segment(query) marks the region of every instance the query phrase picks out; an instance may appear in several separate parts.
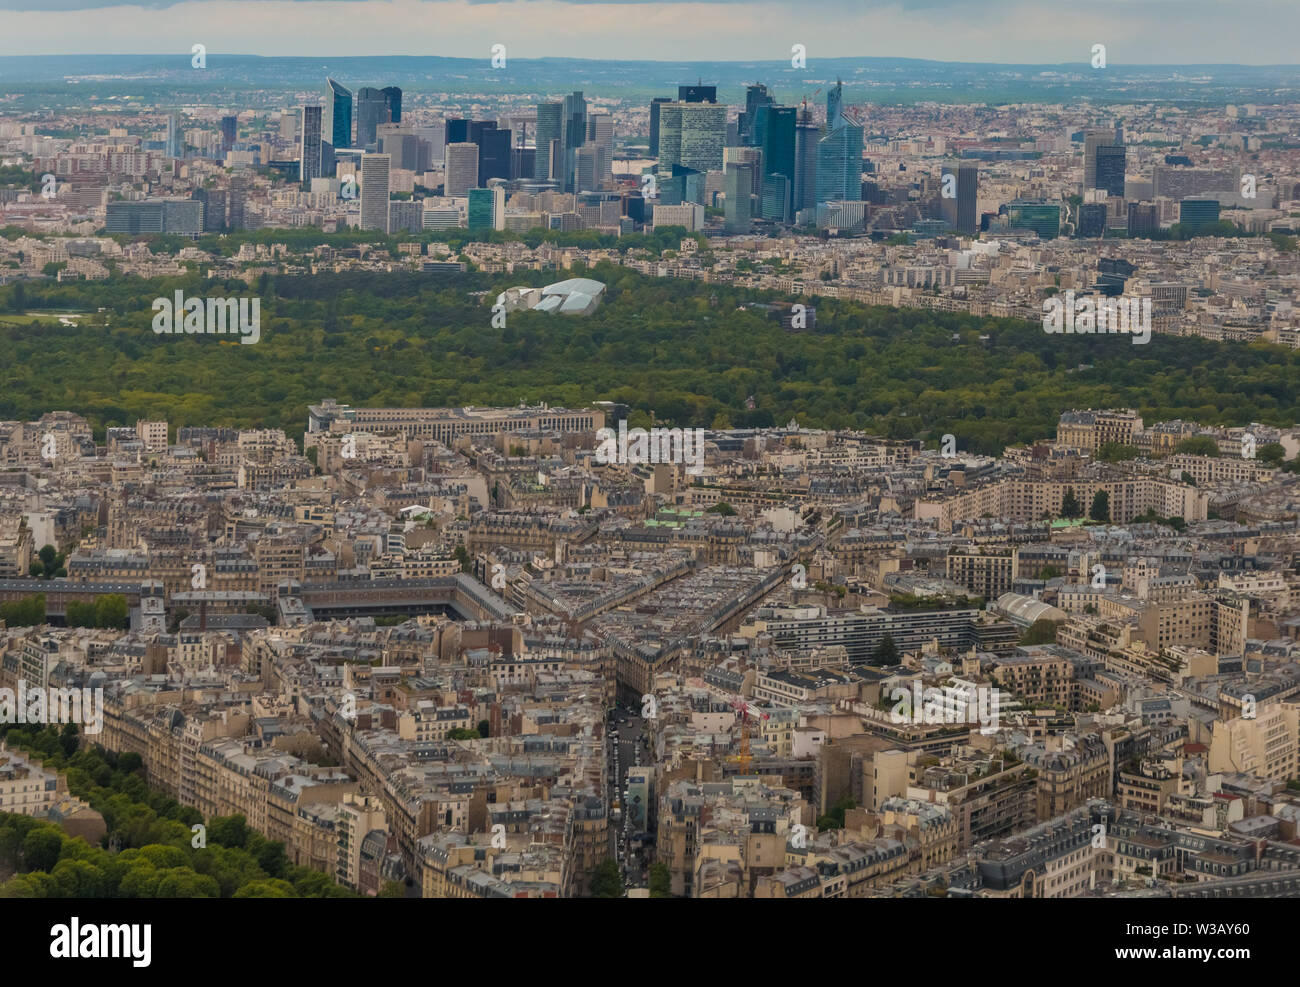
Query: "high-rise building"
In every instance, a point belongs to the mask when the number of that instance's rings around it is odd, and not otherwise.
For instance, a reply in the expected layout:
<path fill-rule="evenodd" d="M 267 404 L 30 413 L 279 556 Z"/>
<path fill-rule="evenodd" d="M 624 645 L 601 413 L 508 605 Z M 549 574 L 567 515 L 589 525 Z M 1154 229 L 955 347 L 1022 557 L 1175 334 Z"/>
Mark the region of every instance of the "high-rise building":
<path fill-rule="evenodd" d="M 574 192 L 574 179 L 577 149 L 585 143 L 587 130 L 587 103 L 581 91 L 575 91 L 564 99 L 564 112 L 563 148 L 564 168 L 563 191 Z"/>
<path fill-rule="evenodd" d="M 1078 236 L 1084 238 L 1099 238 L 1104 237 L 1107 223 L 1107 207 L 1105 202 L 1088 202 L 1080 204 L 1077 231 Z"/>
<path fill-rule="evenodd" d="M 828 131 L 818 142 L 817 158 L 816 197 L 818 203 L 834 201 L 861 201 L 863 128 L 840 115 L 841 126 Z"/>
<path fill-rule="evenodd" d="M 395 123 L 400 123 L 402 119 L 402 90 L 395 86 L 389 86 L 382 89 L 388 108 L 388 122 Z"/>
<path fill-rule="evenodd" d="M 231 178 L 228 193 L 229 216 L 228 221 L 229 228 L 236 231 L 246 228 L 246 207 L 250 185 L 250 178 L 245 174 L 238 174 Z"/>
<path fill-rule="evenodd" d="M 787 223 L 792 221 L 792 182 L 789 177 L 779 173 L 764 175 L 762 187 L 761 214 L 764 219 Z"/>
<path fill-rule="evenodd" d="M 173 111 L 167 114 L 166 125 L 165 154 L 171 158 L 182 158 L 183 144 L 183 134 L 181 128 L 180 116 L 178 112 Z"/>
<path fill-rule="evenodd" d="M 324 173 L 322 166 L 322 132 L 323 110 L 320 105 L 301 107 L 302 120 L 299 149 L 300 179 L 304 187 L 309 189 L 313 178 L 322 177 Z"/>
<path fill-rule="evenodd" d="M 237 116 L 231 115 L 226 115 L 221 118 L 222 156 L 234 149 L 237 139 Z"/>
<path fill-rule="evenodd" d="M 591 113 L 586 120 L 586 142 L 601 148 L 601 168 L 599 168 L 599 177 L 602 181 L 609 177 L 614 164 L 614 117 L 607 113 Z"/>
<path fill-rule="evenodd" d="M 468 191 L 468 230 L 473 231 L 504 229 L 504 200 L 505 192 L 502 186 L 498 185 L 490 188 L 473 188 Z"/>
<path fill-rule="evenodd" d="M 479 186 L 478 176 L 479 147 L 475 144 L 466 142 L 450 144 L 446 147 L 445 162 L 444 195 L 465 197 L 471 189 Z"/>
<path fill-rule="evenodd" d="M 1133 237 L 1148 237 L 1154 234 L 1159 225 L 1157 208 L 1153 203 L 1132 202 L 1128 204 L 1128 236 Z"/>
<path fill-rule="evenodd" d="M 845 123 L 842 111 L 843 103 L 843 96 L 842 83 L 838 78 L 835 86 L 828 89 L 827 98 L 827 128 L 831 130 L 837 129 Z"/>
<path fill-rule="evenodd" d="M 1049 240 L 1059 237 L 1061 211 L 1059 203 L 1050 203 L 1040 200 L 1014 200 L 1007 204 L 1008 225 L 1012 229 L 1026 229 L 1035 231 L 1041 240 Z"/>
<path fill-rule="evenodd" d="M 325 101 L 322 119 L 322 140 L 329 145 L 332 151 L 353 146 L 352 139 L 353 96 L 352 92 L 331 78 L 327 78 L 325 88 Z M 329 154 L 331 164 L 334 157 Z"/>
<path fill-rule="evenodd" d="M 536 157 L 534 171 L 534 177 L 538 179 L 558 179 L 562 176 L 552 174 L 550 169 L 551 153 L 551 143 L 554 141 L 563 142 L 563 119 L 564 103 L 557 101 L 546 101 L 536 104 L 537 123 L 536 128 Z"/>
<path fill-rule="evenodd" d="M 1181 201 L 1179 215 L 1179 223 L 1189 235 L 1197 235 L 1210 226 L 1219 222 L 1220 216 L 1220 203 L 1214 199 L 1193 199 L 1189 198 Z"/>
<path fill-rule="evenodd" d="M 660 176 L 671 174 L 674 167 L 678 166 L 703 173 L 723 170 L 726 141 L 726 106 L 708 103 L 686 103 L 678 102 L 660 104 L 660 133 L 657 172 Z"/>
<path fill-rule="evenodd" d="M 765 105 L 771 105 L 775 102 L 773 98 L 768 92 L 766 86 L 759 84 L 747 86 L 746 93 L 746 109 L 739 115 L 738 126 L 738 135 L 741 143 L 748 146 L 761 146 L 761 139 L 757 139 L 755 131 L 757 121 L 758 107 Z"/>
<path fill-rule="evenodd" d="M 950 187 L 955 194 L 951 197 L 941 196 L 941 208 L 943 217 L 950 227 L 960 233 L 972 235 L 978 231 L 978 218 L 976 212 L 978 184 L 978 165 L 971 160 L 943 166 L 941 186 Z"/>
<path fill-rule="evenodd" d="M 817 201 L 817 158 L 819 131 L 807 107 L 800 109 L 795 127 L 794 142 L 792 209 L 796 214 L 799 210 L 815 208 Z M 778 116 L 775 120 L 771 115 L 773 111 L 769 108 L 767 133 L 771 135 L 773 122 L 784 129 L 786 125 L 783 119 Z"/>
<path fill-rule="evenodd" d="M 362 156 L 360 183 L 360 228 L 388 232 L 391 158 L 386 154 L 367 153 Z"/>
<path fill-rule="evenodd" d="M 702 84 L 678 86 L 678 101 L 690 103 L 716 103 L 716 86 L 706 86 Z"/>
<path fill-rule="evenodd" d="M 671 102 L 670 97 L 654 97 L 651 102 L 649 109 L 649 153 L 651 157 L 657 158 L 659 154 L 660 140 L 660 114 L 662 104 Z"/>
<path fill-rule="evenodd" d="M 449 145 L 455 143 L 463 143 L 470 142 L 469 128 L 471 121 L 464 118 L 447 118 L 445 122 L 445 143 Z"/>
<path fill-rule="evenodd" d="M 370 87 L 363 87 L 356 92 L 356 145 L 363 148 L 369 148 L 376 144 L 378 126 L 390 122 L 388 118 L 389 106 L 387 98 L 381 89 Z"/>
<path fill-rule="evenodd" d="M 499 129 L 494 126 L 478 131 L 476 142 L 479 148 L 478 183 L 483 186 L 489 179 L 497 178 L 508 181 L 511 176 L 511 145 L 512 131 Z"/>
<path fill-rule="evenodd" d="M 724 229 L 729 234 L 748 234 L 751 228 L 751 198 L 753 183 L 753 167 L 747 164 L 730 163 L 726 166 L 725 187 Z"/>
<path fill-rule="evenodd" d="M 203 187 L 196 190 L 192 197 L 203 205 L 202 220 L 202 228 L 204 232 L 224 231 L 227 227 L 227 195 L 224 189 Z"/>
<path fill-rule="evenodd" d="M 1123 197 L 1125 188 L 1126 148 L 1117 138 L 1114 131 L 1089 131 L 1085 136 L 1085 168 L 1084 193 L 1092 189 L 1103 189 L 1110 195 Z"/>

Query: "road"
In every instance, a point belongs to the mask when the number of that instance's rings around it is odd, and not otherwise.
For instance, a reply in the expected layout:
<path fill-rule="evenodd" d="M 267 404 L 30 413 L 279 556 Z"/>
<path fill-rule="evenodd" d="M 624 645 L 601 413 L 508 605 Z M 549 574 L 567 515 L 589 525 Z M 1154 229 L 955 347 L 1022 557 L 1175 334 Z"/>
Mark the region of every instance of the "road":
<path fill-rule="evenodd" d="M 611 818 L 610 835 L 610 853 L 618 862 L 626 887 L 642 885 L 642 862 L 637 854 L 630 854 L 631 830 L 632 823 L 623 791 L 626 785 L 627 769 L 646 764 L 646 754 L 642 744 L 644 729 L 643 720 L 624 707 L 616 707 L 611 718 L 608 733 L 608 748 L 610 788 L 609 799 L 611 807 L 616 800 L 623 806 L 623 816 L 616 824 Z"/>

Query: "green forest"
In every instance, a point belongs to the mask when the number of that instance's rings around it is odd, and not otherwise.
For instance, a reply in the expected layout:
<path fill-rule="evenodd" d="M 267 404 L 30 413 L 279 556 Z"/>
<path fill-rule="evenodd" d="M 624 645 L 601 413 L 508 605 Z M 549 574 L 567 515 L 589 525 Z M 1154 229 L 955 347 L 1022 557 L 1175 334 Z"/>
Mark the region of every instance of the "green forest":
<path fill-rule="evenodd" d="M 1037 323 L 873 306 L 827 298 L 803 299 L 817 308 L 815 331 L 791 335 L 764 311 L 743 305 L 793 300 L 731 286 L 645 276 L 604 263 L 589 271 L 449 275 L 363 272 L 213 281 L 194 276 L 149 281 L 117 276 L 100 283 L 20 282 L 0 290 L 0 419 L 35 419 L 48 410 L 65 409 L 87 415 L 97 430 L 163 416 L 173 425 L 278 426 L 297 437 L 305 430 L 307 405 L 328 396 L 358 406 L 514 405 L 522 401 L 572 407 L 598 400 L 622 401 L 633 409 L 633 425 L 668 422 L 679 426 L 738 427 L 799 422 L 802 426 L 863 429 L 892 437 L 932 440 L 951 431 L 962 451 L 997 453 L 1005 445 L 1054 435 L 1059 413 L 1071 407 L 1136 407 L 1148 421 L 1179 417 L 1212 424 L 1293 424 L 1300 420 L 1300 352 L 1265 344 L 1218 344 L 1194 338 L 1154 337 L 1148 345 L 1134 345 L 1127 335 L 1049 336 Z M 261 299 L 261 343 L 240 346 L 237 336 L 166 336 L 151 332 L 151 300 L 179 289 L 189 296 L 252 295 Z M 522 283 L 541 285 L 573 274 L 595 277 L 608 285 L 606 302 L 588 319 L 515 311 L 504 328 L 493 328 L 490 306 L 500 289 Z M 44 312 L 89 312 L 77 327 L 60 327 Z"/>

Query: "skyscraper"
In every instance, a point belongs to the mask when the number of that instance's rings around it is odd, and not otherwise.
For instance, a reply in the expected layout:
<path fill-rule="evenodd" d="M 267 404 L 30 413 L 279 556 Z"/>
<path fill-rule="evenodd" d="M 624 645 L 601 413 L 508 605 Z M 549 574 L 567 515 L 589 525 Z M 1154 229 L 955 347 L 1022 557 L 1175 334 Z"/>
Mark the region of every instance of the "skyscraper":
<path fill-rule="evenodd" d="M 356 92 L 356 145 L 367 149 L 376 143 L 378 126 L 388 122 L 388 100 L 382 90 L 370 87 L 363 87 Z"/>
<path fill-rule="evenodd" d="M 818 203 L 833 201 L 861 201 L 863 128 L 850 122 L 841 114 L 841 126 L 828 131 L 818 142 L 817 155 L 816 199 Z"/>
<path fill-rule="evenodd" d="M 237 116 L 231 115 L 226 115 L 221 118 L 222 150 L 223 156 L 234 148 L 237 138 Z"/>
<path fill-rule="evenodd" d="M 182 156 L 183 138 L 181 130 L 180 117 L 179 113 L 173 111 L 167 114 L 166 123 L 165 154 L 172 158 L 178 158 Z"/>
<path fill-rule="evenodd" d="M 729 234 L 745 234 L 751 231 L 751 198 L 753 183 L 753 168 L 747 164 L 730 163 L 726 166 L 725 181 L 724 229 Z"/>
<path fill-rule="evenodd" d="M 842 102 L 843 98 L 842 81 L 837 79 L 836 85 L 828 89 L 827 98 L 827 128 L 831 130 L 837 129 L 841 126 L 843 121 Z"/>
<path fill-rule="evenodd" d="M 250 180 L 246 174 L 238 174 L 231 178 L 228 194 L 228 206 L 229 212 L 228 225 L 231 230 L 240 230 L 246 228 L 246 206 L 250 184 Z"/>
<path fill-rule="evenodd" d="M 468 195 L 467 225 L 469 230 L 474 231 L 504 229 L 504 188 L 498 185 L 490 188 L 474 188 L 469 190 Z"/>
<path fill-rule="evenodd" d="M 755 131 L 759 106 L 772 105 L 775 100 L 768 93 L 766 86 L 759 84 L 747 86 L 746 93 L 746 108 L 740 115 L 738 123 L 740 140 L 742 144 L 749 146 L 761 146 L 761 140 Z"/>
<path fill-rule="evenodd" d="M 1125 188 L 1126 149 L 1113 130 L 1088 131 L 1085 137 L 1085 164 L 1084 191 L 1100 188 L 1106 191 L 1108 195 L 1123 197 Z"/>
<path fill-rule="evenodd" d="M 943 217 L 950 227 L 960 233 L 973 234 L 977 231 L 976 206 L 978 178 L 978 165 L 971 161 L 943 165 L 941 186 L 951 187 L 955 196 L 940 198 Z"/>
<path fill-rule="evenodd" d="M 660 110 L 659 173 L 668 173 L 674 164 L 702 172 L 722 170 L 726 143 L 726 106 L 712 103 L 688 103 L 678 102 L 662 104 Z"/>
<path fill-rule="evenodd" d="M 563 141 L 563 117 L 564 103 L 557 101 L 546 101 L 536 104 L 537 121 L 536 128 L 536 154 L 533 177 L 544 180 L 548 179 L 557 180 L 562 176 L 552 175 L 550 167 L 552 141 Z"/>
<path fill-rule="evenodd" d="M 446 147 L 445 162 L 444 196 L 466 196 L 471 189 L 479 186 L 478 176 L 479 147 L 475 144 L 466 142 L 450 144 Z"/>
<path fill-rule="evenodd" d="M 564 99 L 564 129 L 563 136 L 564 178 L 563 191 L 574 191 L 574 174 L 576 149 L 585 143 L 587 128 L 587 103 L 581 91 L 575 91 Z"/>
<path fill-rule="evenodd" d="M 469 142 L 469 126 L 471 121 L 463 118 L 448 118 L 445 122 L 445 145 Z"/>
<path fill-rule="evenodd" d="M 819 130 L 813 119 L 812 112 L 805 107 L 799 112 L 795 130 L 795 144 L 792 199 L 792 209 L 796 212 L 802 209 L 814 209 L 817 202 L 817 158 Z"/>
<path fill-rule="evenodd" d="M 716 86 L 705 86 L 701 84 L 678 86 L 678 101 L 690 103 L 716 103 Z"/>
<path fill-rule="evenodd" d="M 299 175 L 304 188 L 310 189 L 311 179 L 323 176 L 322 163 L 322 126 L 323 108 L 318 105 L 301 107 L 302 119 L 299 154 L 300 170 Z"/>
<path fill-rule="evenodd" d="M 325 103 L 322 121 L 323 131 L 323 139 L 335 149 L 352 147 L 353 93 L 331 78 L 327 78 L 325 89 Z"/>
<path fill-rule="evenodd" d="M 387 233 L 388 231 L 391 157 L 386 154 L 367 153 L 363 155 L 361 164 L 360 191 L 360 228 L 380 230 Z"/>
<path fill-rule="evenodd" d="M 507 180 L 511 177 L 511 131 L 499 129 L 494 126 L 478 130 L 476 142 L 479 148 L 478 183 L 484 186 L 492 177 Z"/>
<path fill-rule="evenodd" d="M 763 218 L 783 222 L 790 221 L 795 180 L 796 160 L 796 108 L 764 104 L 758 109 L 763 137 L 763 167 L 764 181 L 761 214 Z M 769 190 L 767 179 L 778 175 L 785 183 L 780 186 L 781 194 L 775 197 Z"/>
<path fill-rule="evenodd" d="M 388 107 L 388 120 L 392 123 L 400 123 L 402 116 L 402 90 L 394 85 L 382 88 Z"/>
<path fill-rule="evenodd" d="M 660 119 L 661 105 L 672 101 L 667 97 L 654 97 L 651 102 L 649 109 L 649 152 L 651 157 L 658 157 L 660 142 Z"/>

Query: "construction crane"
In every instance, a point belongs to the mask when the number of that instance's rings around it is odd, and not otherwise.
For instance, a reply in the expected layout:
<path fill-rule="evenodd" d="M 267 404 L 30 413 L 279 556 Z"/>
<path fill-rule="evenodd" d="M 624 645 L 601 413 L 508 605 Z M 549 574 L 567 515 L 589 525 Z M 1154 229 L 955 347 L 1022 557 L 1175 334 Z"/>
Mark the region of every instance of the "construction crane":
<path fill-rule="evenodd" d="M 737 696 L 730 701 L 731 707 L 739 713 L 741 718 L 741 743 L 739 755 L 729 758 L 739 766 L 739 773 L 743 775 L 748 773 L 752 758 L 750 753 L 749 730 L 750 717 L 755 717 L 763 721 L 770 719 L 770 714 L 762 711 L 748 702 L 743 697 Z"/>

